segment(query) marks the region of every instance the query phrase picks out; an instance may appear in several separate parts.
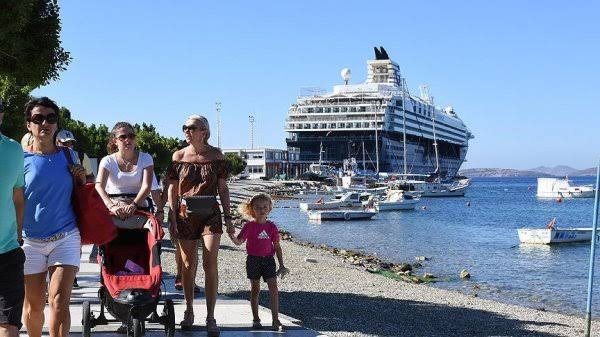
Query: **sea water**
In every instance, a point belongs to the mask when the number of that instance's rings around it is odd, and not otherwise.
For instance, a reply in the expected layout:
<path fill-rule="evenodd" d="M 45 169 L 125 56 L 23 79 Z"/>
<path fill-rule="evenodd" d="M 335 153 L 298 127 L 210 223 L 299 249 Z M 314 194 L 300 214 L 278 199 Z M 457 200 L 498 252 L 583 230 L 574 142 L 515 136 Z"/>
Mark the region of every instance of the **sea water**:
<path fill-rule="evenodd" d="M 306 214 L 296 207 L 300 201 L 315 201 L 319 196 L 298 196 L 302 199 L 278 201 L 270 217 L 281 227 L 302 240 L 374 254 L 388 261 L 415 263 L 415 256 L 426 256 L 427 261 L 419 261 L 424 267 L 414 270 L 418 274 L 428 272 L 443 280 L 433 286 L 453 289 L 481 297 L 529 307 L 579 315 L 585 314 L 590 243 L 572 243 L 553 245 L 520 245 L 517 233 L 518 228 L 543 228 L 555 216 L 559 227 L 591 227 L 593 218 L 593 198 L 581 199 L 563 199 L 561 203 L 553 199 L 542 200 L 536 198 L 536 178 L 474 178 L 465 197 L 447 198 L 422 198 L 416 209 L 412 211 L 381 212 L 372 220 L 311 223 Z M 573 177 L 575 184 L 593 184 L 596 180 L 591 177 Z M 600 302 L 600 286 L 594 288 L 594 309 Z M 461 280 L 458 273 L 466 268 L 472 276 L 470 280 Z M 600 270 L 597 270 L 597 285 L 600 281 Z"/>

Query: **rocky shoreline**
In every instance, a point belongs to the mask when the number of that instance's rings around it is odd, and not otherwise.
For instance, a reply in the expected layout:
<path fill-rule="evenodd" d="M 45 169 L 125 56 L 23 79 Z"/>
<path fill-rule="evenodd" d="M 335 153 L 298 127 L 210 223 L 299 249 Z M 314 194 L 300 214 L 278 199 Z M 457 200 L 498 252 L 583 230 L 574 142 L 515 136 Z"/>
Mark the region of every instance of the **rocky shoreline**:
<path fill-rule="evenodd" d="M 419 262 L 408 264 L 392 264 L 375 257 L 348 250 L 298 241 L 288 233 L 282 232 L 282 246 L 286 265 L 292 272 L 279 282 L 281 312 L 297 319 L 305 326 L 331 336 L 579 336 L 583 334 L 584 318 L 522 307 L 483 299 L 454 291 L 436 288 L 416 283 L 432 281 L 423 275 L 417 276 Z M 245 250 L 234 245 L 223 236 L 219 258 L 220 293 L 227 296 L 244 299 L 249 298 L 249 284 L 245 274 Z M 267 192 L 273 188 L 273 182 L 234 182 L 230 187 L 233 202 L 237 203 L 259 190 Z M 163 267 L 167 272 L 175 273 L 173 250 L 167 250 L 163 257 Z M 260 304 L 268 307 L 268 291 L 262 291 Z M 600 321 L 593 323 L 593 336 L 600 336 Z M 203 275 L 200 267 L 196 283 L 203 285 Z"/>

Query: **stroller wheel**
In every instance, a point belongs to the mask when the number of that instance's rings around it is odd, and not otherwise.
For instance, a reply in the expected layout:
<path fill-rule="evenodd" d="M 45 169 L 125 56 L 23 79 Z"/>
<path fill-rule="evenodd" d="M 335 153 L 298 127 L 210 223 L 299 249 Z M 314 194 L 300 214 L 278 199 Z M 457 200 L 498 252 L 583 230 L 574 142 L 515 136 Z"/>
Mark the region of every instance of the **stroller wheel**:
<path fill-rule="evenodd" d="M 163 325 L 164 323 L 166 337 L 175 337 L 175 314 L 173 301 L 170 299 L 166 299 L 164 303 L 162 315 Z"/>
<path fill-rule="evenodd" d="M 131 321 L 132 325 L 131 328 L 133 337 L 142 337 L 143 335 L 143 321 L 139 320 L 141 319 L 133 318 Z"/>
<path fill-rule="evenodd" d="M 90 337 L 91 333 L 92 321 L 92 315 L 89 301 L 84 301 L 82 304 L 82 333 L 83 337 Z"/>

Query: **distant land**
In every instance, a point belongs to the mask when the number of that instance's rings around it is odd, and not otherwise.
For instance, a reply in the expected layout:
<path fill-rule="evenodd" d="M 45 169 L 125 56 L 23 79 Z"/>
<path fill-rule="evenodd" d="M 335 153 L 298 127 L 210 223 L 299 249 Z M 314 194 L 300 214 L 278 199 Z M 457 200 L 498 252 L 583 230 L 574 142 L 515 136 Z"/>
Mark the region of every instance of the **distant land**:
<path fill-rule="evenodd" d="M 596 176 L 596 168 L 591 168 L 580 170 L 563 165 L 552 167 L 546 167 L 542 166 L 526 170 L 521 170 L 501 168 L 475 168 L 460 170 L 458 174 L 469 177 L 554 177 L 575 176 Z"/>

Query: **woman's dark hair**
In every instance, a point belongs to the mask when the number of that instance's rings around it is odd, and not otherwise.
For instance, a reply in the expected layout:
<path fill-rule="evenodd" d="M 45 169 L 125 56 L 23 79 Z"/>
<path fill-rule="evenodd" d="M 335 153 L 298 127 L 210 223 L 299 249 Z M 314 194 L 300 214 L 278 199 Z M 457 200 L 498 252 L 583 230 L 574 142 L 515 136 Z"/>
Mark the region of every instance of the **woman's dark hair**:
<path fill-rule="evenodd" d="M 111 131 L 107 145 L 107 150 L 108 154 L 112 154 L 118 152 L 118 148 L 114 141 L 117 130 L 124 128 L 131 130 L 132 133 L 136 133 L 134 128 L 130 123 L 126 122 L 119 122 L 114 125 L 114 126 Z"/>
<path fill-rule="evenodd" d="M 25 112 L 24 112 L 26 120 L 30 121 L 32 113 L 32 110 L 37 106 L 41 106 L 53 109 L 58 116 L 59 112 L 59 108 L 55 102 L 49 98 L 47 97 L 43 97 L 39 98 L 33 98 L 28 102 L 26 103 L 25 108 Z"/>

